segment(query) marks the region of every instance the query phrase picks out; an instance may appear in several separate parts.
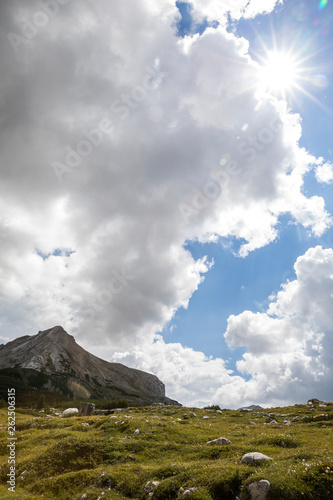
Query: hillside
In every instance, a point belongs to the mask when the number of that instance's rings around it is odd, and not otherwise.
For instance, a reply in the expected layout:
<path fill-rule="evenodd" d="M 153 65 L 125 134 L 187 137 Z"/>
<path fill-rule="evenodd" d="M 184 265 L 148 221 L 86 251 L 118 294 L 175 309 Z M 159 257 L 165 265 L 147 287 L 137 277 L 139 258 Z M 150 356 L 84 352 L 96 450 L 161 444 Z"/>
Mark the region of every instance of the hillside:
<path fill-rule="evenodd" d="M 4 345 L 0 345 L 0 377 L 6 384 L 2 383 L 2 391 L 8 386 L 14 386 L 19 393 L 34 390 L 50 391 L 57 392 L 69 397 L 101 399 L 125 399 L 131 403 L 150 404 L 157 402 L 169 404 L 179 404 L 165 396 L 165 385 L 154 375 L 138 370 L 130 368 L 118 363 L 110 363 L 91 354 L 78 345 L 73 336 L 69 335 L 60 325 L 32 336 L 24 336 L 16 339 Z"/>
<path fill-rule="evenodd" d="M 129 408 L 106 416 L 60 418 L 52 413 L 48 415 L 22 409 L 17 411 L 16 445 L 17 455 L 17 485 L 15 493 L 7 491 L 6 483 L 8 470 L 6 440 L 7 409 L 0 410 L 0 434 L 2 441 L 0 461 L 0 497 L 4 500 L 38 500 L 42 498 L 52 500 L 110 500 L 143 499 L 162 500 L 175 499 L 210 500 L 253 500 L 248 491 L 261 480 L 268 489 L 264 496 L 254 498 L 262 500 L 330 500 L 333 496 L 333 428 L 333 403 L 323 406 L 305 405 L 248 412 L 227 410 L 162 407 Z M 241 458 L 249 452 L 260 452 L 272 460 L 256 464 L 242 463 Z M 228 439 L 230 444 L 207 444 L 213 440 L 221 437 Z"/>

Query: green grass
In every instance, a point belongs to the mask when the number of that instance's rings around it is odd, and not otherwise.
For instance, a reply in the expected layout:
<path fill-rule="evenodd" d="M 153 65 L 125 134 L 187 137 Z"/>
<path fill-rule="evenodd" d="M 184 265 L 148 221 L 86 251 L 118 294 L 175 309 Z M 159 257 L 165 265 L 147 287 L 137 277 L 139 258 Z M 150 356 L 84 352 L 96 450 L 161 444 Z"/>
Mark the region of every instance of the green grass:
<path fill-rule="evenodd" d="M 16 493 L 7 491 L 8 458 L 6 408 L 0 409 L 0 499 L 35 499 L 79 500 L 83 494 L 87 494 L 86 500 L 97 500 L 100 496 L 106 500 L 146 499 L 145 486 L 148 481 L 160 481 L 151 498 L 155 500 L 181 499 L 180 489 L 196 488 L 190 498 L 194 500 L 235 500 L 248 483 L 265 478 L 272 484 L 267 500 L 328 500 L 333 498 L 333 403 L 324 408 L 316 408 L 313 413 L 307 405 L 266 410 L 254 410 L 253 414 L 227 410 L 217 413 L 215 408 L 193 409 L 174 407 L 157 407 L 127 408 L 125 412 L 107 416 L 72 417 L 64 419 L 25 409 L 17 409 L 16 454 Z M 242 455 L 252 451 L 260 451 L 273 459 L 270 463 L 254 466 L 240 463 Z M 277 416 L 278 424 L 265 424 L 267 413 L 287 415 L 291 419 L 297 415 L 300 420 L 289 426 L 283 425 L 284 416 Z M 219 437 L 229 438 L 232 445 L 220 446 L 208 445 L 206 442 Z M 309 421 L 302 422 L 303 415 L 309 415 Z M 248 425 L 251 419 L 257 425 Z M 316 418 L 320 413 L 326 416 Z M 210 419 L 202 419 L 205 414 Z"/>

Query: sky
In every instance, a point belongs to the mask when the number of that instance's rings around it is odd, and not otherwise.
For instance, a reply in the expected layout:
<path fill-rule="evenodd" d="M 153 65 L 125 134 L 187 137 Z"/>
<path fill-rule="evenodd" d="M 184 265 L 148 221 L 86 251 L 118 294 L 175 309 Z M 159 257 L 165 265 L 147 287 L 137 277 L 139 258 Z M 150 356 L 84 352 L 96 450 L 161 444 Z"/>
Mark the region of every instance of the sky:
<path fill-rule="evenodd" d="M 41 0 L 37 2 L 11 1 L 0 5 L 0 208 L 0 339 L 2 343 L 61 324 L 83 348 L 104 359 L 154 373 L 165 383 L 167 395 L 187 406 L 217 404 L 228 409 L 257 403 L 265 407 L 305 402 L 312 397 L 332 401 L 333 332 L 332 327 L 333 269 L 332 229 L 333 157 L 332 25 L 333 7 L 332 1 L 256 0 L 194 0 L 190 2 L 139 0 Z"/>

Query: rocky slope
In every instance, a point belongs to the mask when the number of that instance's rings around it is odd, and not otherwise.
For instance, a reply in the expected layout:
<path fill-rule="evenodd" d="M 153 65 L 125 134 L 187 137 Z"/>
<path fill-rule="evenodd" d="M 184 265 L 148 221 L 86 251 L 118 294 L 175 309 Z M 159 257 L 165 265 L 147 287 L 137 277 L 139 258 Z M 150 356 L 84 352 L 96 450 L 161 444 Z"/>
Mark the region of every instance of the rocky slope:
<path fill-rule="evenodd" d="M 110 363 L 91 354 L 78 345 L 73 336 L 67 334 L 61 326 L 57 326 L 48 330 L 39 332 L 37 335 L 20 337 L 4 345 L 0 345 L 0 367 L 2 375 L 19 378 L 28 387 L 57 392 L 77 398 L 108 399 L 125 399 L 134 403 L 156 403 L 175 404 L 179 403 L 166 397 L 164 384 L 154 375 L 138 370 L 129 368 L 119 363 Z"/>

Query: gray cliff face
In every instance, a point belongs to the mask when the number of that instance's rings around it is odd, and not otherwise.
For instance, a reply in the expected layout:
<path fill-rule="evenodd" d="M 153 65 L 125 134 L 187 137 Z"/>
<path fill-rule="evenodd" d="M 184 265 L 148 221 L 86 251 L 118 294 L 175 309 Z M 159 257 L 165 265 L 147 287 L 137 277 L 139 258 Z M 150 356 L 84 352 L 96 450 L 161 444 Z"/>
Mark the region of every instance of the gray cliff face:
<path fill-rule="evenodd" d="M 86 351 L 76 343 L 74 337 L 66 333 L 60 325 L 48 330 L 40 332 L 36 335 L 20 337 L 0 347 L 0 369 L 18 368 L 26 382 L 29 373 L 39 373 L 43 379 L 43 388 L 69 394 L 81 398 L 127 399 L 129 402 L 178 404 L 165 396 L 165 388 L 163 383 L 154 375 L 138 370 L 129 368 L 119 363 L 110 363 L 95 356 Z"/>

